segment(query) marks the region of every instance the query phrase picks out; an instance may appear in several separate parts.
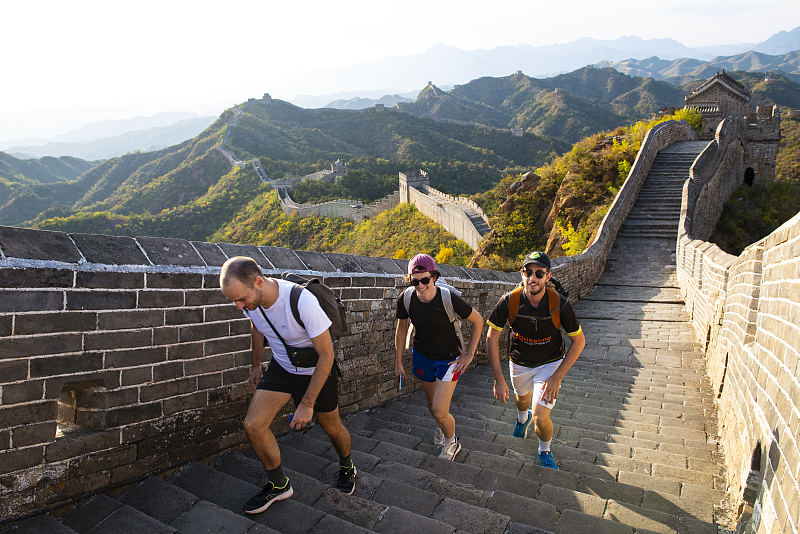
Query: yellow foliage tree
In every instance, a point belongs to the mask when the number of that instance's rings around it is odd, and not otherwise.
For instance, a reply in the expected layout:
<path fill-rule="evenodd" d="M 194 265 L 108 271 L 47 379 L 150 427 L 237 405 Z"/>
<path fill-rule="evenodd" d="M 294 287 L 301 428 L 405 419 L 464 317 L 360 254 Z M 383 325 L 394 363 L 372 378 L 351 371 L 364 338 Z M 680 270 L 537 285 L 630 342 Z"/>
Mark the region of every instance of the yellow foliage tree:
<path fill-rule="evenodd" d="M 448 264 L 451 259 L 453 258 L 454 254 L 454 249 L 450 247 L 446 247 L 442 245 L 439 252 L 435 258 L 436 262 L 439 263 Z"/>

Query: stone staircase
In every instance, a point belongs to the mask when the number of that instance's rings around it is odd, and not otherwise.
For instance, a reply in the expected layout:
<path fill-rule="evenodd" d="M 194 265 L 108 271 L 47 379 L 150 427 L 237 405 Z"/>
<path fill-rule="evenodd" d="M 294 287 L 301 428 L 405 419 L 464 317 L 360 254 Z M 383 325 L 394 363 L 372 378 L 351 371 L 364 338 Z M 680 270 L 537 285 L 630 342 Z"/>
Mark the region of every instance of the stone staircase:
<path fill-rule="evenodd" d="M 475 209 L 468 206 L 462 205 L 458 205 L 461 209 L 467 216 L 480 235 L 484 236 L 489 233 L 491 229 L 487 222 L 483 218 Z"/>
<path fill-rule="evenodd" d="M 587 347 L 564 380 L 552 416 L 555 429 L 552 451 L 561 470 L 542 468 L 535 460 L 538 442 L 533 431 L 527 440 L 510 437 L 517 409 L 493 399 L 493 376 L 487 364 L 468 370 L 456 386 L 451 409 L 463 448 L 453 462 L 439 459 L 432 441 L 434 425 L 421 391 L 411 392 L 378 407 L 350 414 L 344 418 L 352 437 L 354 462 L 359 471 L 355 495 L 345 496 L 332 487 L 339 459 L 319 426 L 279 436 L 283 464 L 294 490 L 293 498 L 273 504 L 265 513 L 245 517 L 241 505 L 266 483 L 266 472 L 250 450 L 228 451 L 207 464 L 192 462 L 165 480 L 153 476 L 121 494 L 109 492 L 84 502 L 57 519 L 44 514 L 14 525 L 9 532 L 61 534 L 194 533 L 305 533 L 560 534 L 721 534 L 736 521 L 725 494 L 724 457 L 717 441 L 716 410 L 702 352 L 694 342 L 676 280 L 674 240 L 648 239 L 645 231 L 618 237 L 598 285 L 575 308 L 587 340 Z"/>
<path fill-rule="evenodd" d="M 636 202 L 618 233 L 618 237 L 665 238 L 676 240 L 679 220 L 683 185 L 689 177 L 689 171 L 694 160 L 707 145 L 708 141 L 677 143 L 659 152 L 654 161 L 641 189 Z"/>
<path fill-rule="evenodd" d="M 649 325 L 650 334 L 631 332 L 632 320 L 588 317 L 582 321 L 588 337 L 594 340 L 566 377 L 553 416 L 555 431 L 553 453 L 562 470 L 545 469 L 534 462 L 538 442 L 533 434 L 526 440 L 509 437 L 516 410 L 493 399 L 491 369 L 484 365 L 466 373 L 457 386 L 452 408 L 463 449 L 454 462 L 440 460 L 432 441 L 434 426 L 420 391 L 344 418 L 352 436 L 354 462 L 359 470 L 356 492 L 349 498 L 331 487 L 338 464 L 336 453 L 319 427 L 280 436 L 282 460 L 295 492 L 291 499 L 276 503 L 261 515 L 243 516 L 241 504 L 267 482 L 264 470 L 251 451 L 223 453 L 212 465 L 191 463 L 165 481 L 153 476 L 115 499 L 102 494 L 70 511 L 59 520 L 43 515 L 16 526 L 15 533 L 180 533 L 214 532 L 237 533 L 423 533 L 462 534 L 627 533 L 719 533 L 714 521 L 722 498 L 721 457 L 714 438 L 713 400 L 704 377 L 702 356 L 683 335 Z M 580 316 L 596 313 L 581 305 Z"/>

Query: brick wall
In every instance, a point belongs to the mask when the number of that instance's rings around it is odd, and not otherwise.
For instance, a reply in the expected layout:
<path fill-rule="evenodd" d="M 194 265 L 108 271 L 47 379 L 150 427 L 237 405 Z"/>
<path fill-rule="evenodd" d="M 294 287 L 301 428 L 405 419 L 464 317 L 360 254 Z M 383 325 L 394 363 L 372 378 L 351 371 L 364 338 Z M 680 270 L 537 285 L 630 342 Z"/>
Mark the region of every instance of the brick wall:
<path fill-rule="evenodd" d="M 694 238 L 686 226 L 687 192 L 685 188 L 683 212 L 677 250 L 678 278 L 697 338 L 706 348 L 708 370 L 714 390 L 718 393 L 720 434 L 728 467 L 726 474 L 734 503 L 742 498 L 756 449 L 760 450 L 761 461 L 753 477 L 759 484 L 753 519 L 753 533 L 798 533 L 800 526 L 800 448 L 800 383 L 798 379 L 800 351 L 800 213 L 766 238 L 750 246 L 738 258 L 725 253 L 713 244 Z"/>

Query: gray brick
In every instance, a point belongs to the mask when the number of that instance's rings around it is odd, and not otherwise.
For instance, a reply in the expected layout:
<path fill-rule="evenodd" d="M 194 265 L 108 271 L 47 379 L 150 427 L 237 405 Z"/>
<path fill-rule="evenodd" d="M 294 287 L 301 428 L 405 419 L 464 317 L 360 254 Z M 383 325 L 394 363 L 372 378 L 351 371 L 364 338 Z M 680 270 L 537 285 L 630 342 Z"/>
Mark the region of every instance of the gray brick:
<path fill-rule="evenodd" d="M 508 516 L 450 499 L 444 499 L 439 505 L 431 518 L 445 522 L 459 529 L 477 534 L 503 534 L 510 520 Z"/>
<path fill-rule="evenodd" d="M 85 353 L 61 355 L 53 356 L 49 355 L 41 358 L 34 358 L 30 360 L 30 378 L 48 377 L 56 375 L 65 375 L 81 373 L 86 373 L 92 371 L 99 371 L 103 369 L 103 357 L 102 353 L 96 352 L 85 352 Z M 48 351 L 44 350 L 42 354 L 58 354 L 59 350 Z M 74 350 L 81 350 L 78 348 L 73 348 L 70 344 L 66 346 Z M 60 349 L 65 345 L 56 345 Z"/>
<path fill-rule="evenodd" d="M 144 273 L 106 272 L 108 271 L 80 271 L 75 273 L 75 288 L 104 289 L 115 289 L 119 288 L 130 289 L 144 288 Z"/>
<path fill-rule="evenodd" d="M 42 400 L 44 395 L 44 380 L 30 380 L 25 382 L 10 384 L 5 384 L 2 389 L 2 405 L 8 405 L 33 401 Z"/>
<path fill-rule="evenodd" d="M 554 529 L 558 516 L 558 511 L 552 504 L 506 492 L 501 490 L 496 490 L 487 505 L 488 508 L 502 514 L 509 516 L 513 521 L 550 531 Z"/>
<path fill-rule="evenodd" d="M 602 517 L 606 504 L 606 500 L 602 498 L 573 490 L 569 490 L 545 484 L 543 485 L 539 494 L 537 500 L 549 503 L 555 506 L 555 508 L 561 511 L 568 509 L 581 511 L 594 516 Z"/>
<path fill-rule="evenodd" d="M 98 310 L 121 309 L 126 310 L 136 308 L 136 293 L 131 291 L 67 291 L 66 296 L 66 310 Z"/>
<path fill-rule="evenodd" d="M 554 534 L 594 534 L 598 533 L 609 534 L 633 534 L 633 530 L 630 526 L 624 525 L 618 522 L 599 518 L 573 510 L 566 510 L 561 516 Z"/>
<path fill-rule="evenodd" d="M 0 290 L 0 313 L 36 311 L 61 310 L 64 306 L 64 293 L 61 291 L 26 291 Z"/>
<path fill-rule="evenodd" d="M 40 268 L 26 267 L 28 268 L 6 268 L 0 269 L 0 287 L 5 288 L 55 288 L 57 287 L 66 288 L 73 287 L 74 272 L 66 269 Z"/>
<path fill-rule="evenodd" d="M 171 291 L 145 290 L 138 293 L 138 308 L 173 308 L 183 306 L 184 302 L 184 293 L 181 291 Z"/>

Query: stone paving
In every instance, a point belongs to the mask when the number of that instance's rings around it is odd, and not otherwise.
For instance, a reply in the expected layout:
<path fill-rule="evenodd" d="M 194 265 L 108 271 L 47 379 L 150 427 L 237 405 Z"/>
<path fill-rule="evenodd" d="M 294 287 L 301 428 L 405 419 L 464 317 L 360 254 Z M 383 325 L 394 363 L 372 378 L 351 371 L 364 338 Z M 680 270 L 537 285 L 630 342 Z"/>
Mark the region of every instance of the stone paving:
<path fill-rule="evenodd" d="M 338 457 L 319 427 L 280 436 L 282 461 L 296 493 L 256 516 L 242 516 L 241 504 L 266 482 L 265 471 L 250 451 L 224 453 L 210 465 L 192 463 L 165 480 L 153 477 L 122 494 L 101 495 L 73 509 L 58 520 L 43 515 L 18 525 L 13 532 L 96 533 L 182 532 L 277 533 L 592 534 L 596 533 L 645 534 L 649 533 L 718 534 L 724 532 L 731 511 L 725 507 L 724 457 L 718 445 L 715 401 L 706 376 L 704 358 L 694 341 L 677 288 L 673 240 L 656 238 L 619 237 L 596 289 L 575 307 L 587 339 L 587 347 L 565 379 L 552 416 L 555 427 L 553 454 L 561 470 L 542 468 L 535 460 L 538 444 L 533 431 L 527 440 L 510 437 L 517 410 L 513 404 L 503 404 L 492 397 L 493 377 L 488 365 L 468 370 L 457 385 L 451 410 L 463 448 L 454 462 L 439 459 L 432 441 L 434 424 L 420 391 L 344 418 L 352 434 L 354 460 L 359 472 L 355 494 L 348 497 L 333 489 Z"/>

